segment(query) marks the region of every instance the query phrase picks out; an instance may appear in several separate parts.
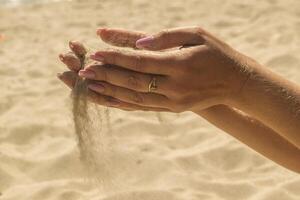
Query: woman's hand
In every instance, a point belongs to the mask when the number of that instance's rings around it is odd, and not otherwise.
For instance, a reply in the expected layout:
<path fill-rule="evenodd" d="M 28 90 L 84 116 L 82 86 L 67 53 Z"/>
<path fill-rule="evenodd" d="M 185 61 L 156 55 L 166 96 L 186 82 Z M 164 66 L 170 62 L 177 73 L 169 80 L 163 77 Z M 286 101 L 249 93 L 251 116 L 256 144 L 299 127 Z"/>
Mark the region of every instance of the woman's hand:
<path fill-rule="evenodd" d="M 130 47 L 137 47 L 152 50 L 157 50 L 169 48 L 179 45 L 200 45 L 183 56 L 179 53 L 177 57 L 171 59 L 173 63 L 181 63 L 176 61 L 177 58 L 185 63 L 174 67 L 175 71 L 183 67 L 187 73 L 180 77 L 173 77 L 177 73 L 168 74 L 168 78 L 172 81 L 180 84 L 176 87 L 189 89 L 192 93 L 191 98 L 194 94 L 197 98 L 185 102 L 192 103 L 184 106 L 190 106 L 194 103 L 193 100 L 197 100 L 200 106 L 198 111 L 195 105 L 197 113 L 202 113 L 201 107 L 205 109 L 205 101 L 207 106 L 211 103 L 223 103 L 230 107 L 234 107 L 255 118 L 271 128 L 290 142 L 300 148 L 300 142 L 299 132 L 300 128 L 300 117 L 299 113 L 300 103 L 300 86 L 273 72 L 269 69 L 261 65 L 249 58 L 235 51 L 206 32 L 198 28 L 186 28 L 176 30 L 164 31 L 156 35 L 142 39 L 147 34 L 114 29 L 101 29 L 97 32 L 103 40 L 109 43 L 119 46 L 126 44 Z M 142 56 L 136 53 L 136 63 L 143 61 Z M 178 94 L 184 99 L 188 95 L 181 90 L 182 94 Z M 195 92 L 195 88 L 200 88 L 199 97 Z M 195 76 L 199 78 L 199 82 L 191 82 L 195 80 Z M 219 93 L 214 91 L 219 91 L 215 88 L 220 88 Z M 192 65 L 192 70 L 187 68 Z M 192 61 L 191 65 L 186 61 Z M 221 82 L 220 87 L 216 85 Z M 204 47 L 204 51 L 199 50 Z M 186 81 L 179 81 L 184 79 L 184 76 Z M 166 93 L 168 97 L 172 97 Z M 194 71 L 194 74 L 189 72 Z M 139 65 L 135 65 L 140 68 Z"/>
<path fill-rule="evenodd" d="M 86 54 L 85 48 L 80 42 L 74 41 L 69 43 L 69 46 L 72 52 L 65 53 L 59 55 L 60 60 L 70 69 L 62 73 L 57 74 L 58 78 L 66 84 L 69 88 L 73 88 L 78 77 L 78 73 L 81 68 L 80 56 L 81 57 Z M 111 107 L 117 107 L 120 109 L 128 111 L 142 110 L 147 111 L 169 111 L 165 109 L 157 107 L 149 107 L 137 105 L 122 101 L 107 95 L 100 94 L 92 90 L 88 90 L 88 100 L 95 103 L 106 106 Z M 116 66 L 111 66 L 103 64 L 104 63 L 95 62 L 91 65 L 95 68 L 100 68 L 98 69 L 109 67 L 113 69 Z M 91 80 L 87 80 L 90 86 L 101 83 L 105 85 L 108 83 Z M 112 89 L 111 87 L 107 89 Z"/>
<path fill-rule="evenodd" d="M 296 98 L 300 93 L 299 87 L 275 75 L 251 59 L 235 51 L 206 32 L 198 28 L 184 28 L 166 31 L 153 36 L 143 33 L 117 29 L 99 29 L 98 34 L 105 42 L 117 46 L 139 48 L 150 50 L 160 50 L 182 46 L 194 46 L 189 48 L 177 49 L 152 54 L 135 51 L 130 53 L 121 51 L 104 51 L 96 53 L 93 58 L 113 65 L 98 63 L 89 66 L 79 74 L 84 77 L 90 77 L 90 89 L 87 95 L 91 101 L 102 105 L 115 107 L 125 110 L 141 110 L 181 112 L 187 110 L 191 110 L 205 118 L 213 124 L 227 132 L 255 150 L 276 162 L 299 173 L 299 159 L 298 115 L 293 115 L 300 98 Z M 59 78 L 72 88 L 78 75 L 80 68 L 80 60 L 75 56 L 85 48 L 80 43 L 76 42 L 69 45 L 74 53 L 62 54 L 61 59 L 72 70 L 59 75 Z M 148 93 L 148 86 L 154 76 L 158 89 Z M 228 104 L 214 106 L 207 108 L 210 104 Z M 282 95 L 282 87 L 286 89 Z M 291 96 L 286 97 L 287 91 Z M 244 114 L 249 112 L 252 116 Z"/>
<path fill-rule="evenodd" d="M 136 46 L 139 48 L 143 48 L 151 50 L 160 50 L 183 46 L 190 46 L 189 48 L 175 49 L 163 52 L 124 51 L 115 49 L 97 52 L 90 58 L 113 66 L 100 66 L 92 65 L 79 72 L 79 76 L 101 82 L 95 82 L 88 87 L 99 94 L 112 97 L 131 104 L 147 107 L 162 108 L 168 111 L 176 112 L 191 111 L 198 111 L 217 104 L 229 104 L 242 88 L 247 79 L 248 73 L 247 63 L 251 60 L 250 59 L 238 53 L 227 45 L 200 28 L 197 27 L 193 28 L 183 28 L 164 31 L 156 35 L 145 38 L 137 41 Z M 149 83 L 154 81 L 157 87 L 154 91 L 149 92 Z"/>

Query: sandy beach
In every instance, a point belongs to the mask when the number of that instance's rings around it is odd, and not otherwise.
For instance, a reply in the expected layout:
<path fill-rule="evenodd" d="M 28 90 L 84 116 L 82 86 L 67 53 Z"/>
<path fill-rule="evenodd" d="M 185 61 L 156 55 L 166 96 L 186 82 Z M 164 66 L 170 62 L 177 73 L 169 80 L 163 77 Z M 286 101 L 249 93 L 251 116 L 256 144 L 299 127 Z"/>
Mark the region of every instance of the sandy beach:
<path fill-rule="evenodd" d="M 103 188 L 87 182 L 84 168 L 79 159 L 79 152 L 72 122 L 70 92 L 56 77 L 56 73 L 66 70 L 57 57 L 59 53 L 68 51 L 68 41 L 75 39 L 81 41 L 93 50 L 108 47 L 95 34 L 97 27 L 114 27 L 154 32 L 167 28 L 183 26 L 200 25 L 224 40 L 240 51 L 252 57 L 290 80 L 300 84 L 300 1 L 296 0 L 241 1 L 235 0 L 222 1 L 186 0 L 154 0 L 150 1 L 144 0 L 80 0 L 38 4 L 27 4 L 23 6 L 11 7 L 0 6 L 0 38 L 0 78 L 1 82 L 0 99 L 0 200 L 138 200 L 296 200 L 300 199 L 300 176 L 263 157 L 227 134 L 216 128 L 198 116 L 190 112 L 179 114 L 162 114 L 159 118 L 156 113 L 142 112 L 126 112 L 109 108 L 109 122 L 103 118 L 103 131 L 109 131 L 118 147 L 113 155 L 108 151 L 98 157 L 109 159 L 108 170 L 115 183 Z"/>

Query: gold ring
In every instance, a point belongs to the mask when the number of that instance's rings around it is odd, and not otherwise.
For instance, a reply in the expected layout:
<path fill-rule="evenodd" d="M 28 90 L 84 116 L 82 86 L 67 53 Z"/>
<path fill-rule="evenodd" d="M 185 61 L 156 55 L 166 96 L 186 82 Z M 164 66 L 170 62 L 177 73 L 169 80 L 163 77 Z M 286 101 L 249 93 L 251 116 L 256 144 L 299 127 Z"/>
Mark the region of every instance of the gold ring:
<path fill-rule="evenodd" d="M 148 92 L 153 92 L 151 91 L 157 90 L 156 78 L 154 77 L 153 76 L 148 86 Z"/>

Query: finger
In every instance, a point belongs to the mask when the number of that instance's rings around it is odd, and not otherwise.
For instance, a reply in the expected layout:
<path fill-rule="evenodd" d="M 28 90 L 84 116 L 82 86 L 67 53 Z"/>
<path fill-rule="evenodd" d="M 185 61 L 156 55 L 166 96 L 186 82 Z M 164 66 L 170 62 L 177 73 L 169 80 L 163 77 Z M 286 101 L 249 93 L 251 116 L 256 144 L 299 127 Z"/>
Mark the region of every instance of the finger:
<path fill-rule="evenodd" d="M 121 102 L 118 100 L 114 98 L 102 95 L 100 95 L 95 92 L 91 90 L 88 90 L 87 97 L 90 101 L 103 105 L 110 106 L 116 106 L 120 104 Z M 63 82 L 71 89 L 73 89 L 77 80 L 78 76 L 75 72 L 71 71 L 65 71 L 67 72 L 59 73 L 58 72 L 57 77 Z"/>
<path fill-rule="evenodd" d="M 77 41 L 70 41 L 69 44 L 70 49 L 73 51 L 78 58 L 82 58 L 86 55 L 87 51 L 83 44 Z"/>
<path fill-rule="evenodd" d="M 171 110 L 164 108 L 149 107 L 141 106 L 133 104 L 125 104 L 127 105 L 118 106 L 117 108 L 127 111 L 147 111 L 162 112 L 172 112 Z"/>
<path fill-rule="evenodd" d="M 172 62 L 170 62 L 170 60 L 167 55 L 157 54 L 151 54 L 143 52 L 137 51 L 131 52 L 127 51 L 115 50 L 109 50 L 105 51 L 99 51 L 94 54 L 91 55 L 90 58 L 95 60 L 109 64 L 120 66 L 126 69 L 144 73 L 158 74 L 165 75 L 169 74 L 171 66 L 170 66 Z"/>
<path fill-rule="evenodd" d="M 81 62 L 79 58 L 72 52 L 71 52 L 64 54 L 60 54 L 59 56 L 60 60 L 72 71 L 78 72 L 81 68 Z"/>
<path fill-rule="evenodd" d="M 119 100 L 115 98 L 99 94 L 91 90 L 88 90 L 87 96 L 88 100 L 97 104 L 105 106 L 118 108 L 124 110 L 132 111 L 136 110 L 149 111 L 162 111 L 166 112 L 171 110 L 165 108 L 149 107 L 142 106 L 125 102 Z M 76 73 L 71 71 L 66 71 L 68 72 L 59 73 L 58 72 L 57 77 L 66 84 L 69 88 L 73 89 L 76 81 L 77 75 Z"/>
<path fill-rule="evenodd" d="M 147 36 L 145 33 L 134 31 L 130 31 L 123 29 L 105 28 L 101 28 L 97 30 L 97 34 L 103 41 L 107 43 L 115 46 L 126 47 L 136 48 L 136 41 Z"/>
<path fill-rule="evenodd" d="M 125 88 L 116 86 L 108 83 L 102 82 L 93 82 L 88 85 L 89 89 L 90 89 L 98 93 L 118 99 L 122 101 L 138 105 L 150 107 L 154 107 L 167 108 L 170 106 L 170 102 L 168 98 L 165 96 L 159 94 L 139 92 Z"/>
<path fill-rule="evenodd" d="M 112 107 L 124 110 L 137 111 L 137 110 L 146 111 L 162 111 L 166 112 L 169 111 L 170 113 L 170 110 L 165 108 L 150 107 L 133 104 L 126 102 L 120 100 L 112 97 L 99 94 L 91 90 L 88 90 L 87 96 L 88 100 L 92 102 L 103 106 Z"/>
<path fill-rule="evenodd" d="M 153 78 L 155 78 L 156 85 L 158 86 L 156 90 L 152 91 L 155 93 L 164 94 L 166 90 L 165 87 L 169 79 L 165 76 L 155 75 L 155 76 L 148 74 L 141 73 L 128 70 L 124 69 L 120 67 L 108 65 L 91 65 L 84 69 L 79 71 L 79 76 L 90 79 L 95 80 L 107 82 L 113 85 L 119 86 L 125 88 L 141 92 L 149 92 L 149 85 Z"/>
<path fill-rule="evenodd" d="M 170 29 L 162 31 L 157 34 L 140 39 L 136 41 L 136 47 L 141 49 L 154 50 L 161 50 L 176 47 L 187 45 L 200 45 L 205 43 L 205 34 L 206 32 L 202 29 L 198 27 L 189 27 L 187 28 L 182 28 Z"/>
<path fill-rule="evenodd" d="M 72 71 L 66 71 L 62 73 L 58 73 L 57 76 L 61 81 L 65 83 L 68 87 L 72 89 L 74 86 L 76 82 L 77 77 L 78 77 L 77 73 L 76 73 Z"/>

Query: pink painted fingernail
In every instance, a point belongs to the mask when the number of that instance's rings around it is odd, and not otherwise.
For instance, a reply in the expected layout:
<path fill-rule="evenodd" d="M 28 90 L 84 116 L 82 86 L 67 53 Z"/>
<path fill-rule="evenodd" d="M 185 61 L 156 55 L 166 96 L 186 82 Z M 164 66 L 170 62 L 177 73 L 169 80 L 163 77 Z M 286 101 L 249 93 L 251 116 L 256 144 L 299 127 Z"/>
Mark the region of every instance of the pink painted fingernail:
<path fill-rule="evenodd" d="M 78 74 L 78 75 L 82 77 L 91 79 L 95 78 L 96 75 L 94 71 L 88 70 L 80 70 Z"/>
<path fill-rule="evenodd" d="M 102 55 L 98 53 L 94 53 L 96 54 L 91 54 L 90 57 L 91 59 L 102 62 L 104 61 L 104 59 L 103 55 Z"/>
<path fill-rule="evenodd" d="M 136 47 L 138 48 L 142 48 L 140 49 L 151 46 L 154 40 L 154 37 L 153 36 L 150 36 L 143 38 L 136 41 Z"/>
<path fill-rule="evenodd" d="M 88 88 L 96 92 L 102 93 L 102 91 L 103 93 L 105 89 L 103 85 L 99 84 L 92 84 L 88 85 Z"/>

